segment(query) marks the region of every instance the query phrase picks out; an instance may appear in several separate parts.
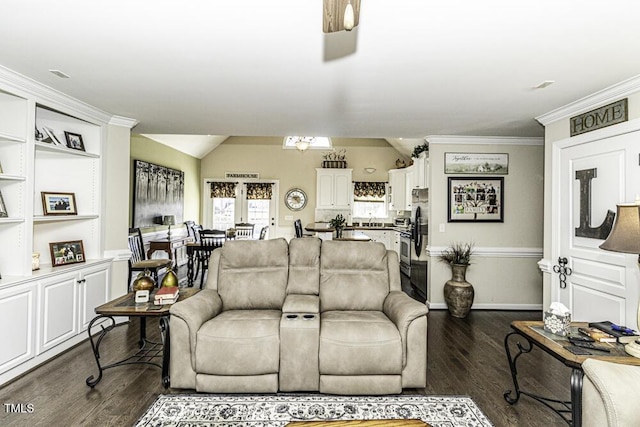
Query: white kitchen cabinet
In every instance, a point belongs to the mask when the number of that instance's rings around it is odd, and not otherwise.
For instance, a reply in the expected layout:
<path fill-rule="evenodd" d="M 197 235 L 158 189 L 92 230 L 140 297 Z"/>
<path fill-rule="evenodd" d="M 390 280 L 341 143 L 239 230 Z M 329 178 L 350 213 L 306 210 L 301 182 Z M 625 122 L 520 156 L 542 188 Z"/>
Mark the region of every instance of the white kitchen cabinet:
<path fill-rule="evenodd" d="M 363 233 L 371 238 L 371 241 L 384 243 L 386 249 L 392 249 L 390 239 L 390 231 L 386 230 L 364 230 Z"/>
<path fill-rule="evenodd" d="M 392 249 L 396 251 L 398 255 L 399 258 L 400 254 L 400 231 L 393 231 L 392 233 L 393 240 Z"/>
<path fill-rule="evenodd" d="M 35 342 L 36 330 L 35 325 L 37 301 L 37 287 L 33 285 L 18 286 L 0 290 L 0 335 L 0 374 L 9 370 L 35 357 Z"/>
<path fill-rule="evenodd" d="M 415 165 L 405 168 L 405 210 L 412 210 L 412 191 L 415 187 Z"/>
<path fill-rule="evenodd" d="M 406 189 L 405 191 L 406 183 L 406 169 L 393 169 L 388 171 L 389 180 L 390 204 L 389 209 L 397 211 L 406 210 Z"/>
<path fill-rule="evenodd" d="M 429 188 L 429 161 L 428 152 L 422 152 L 417 159 L 414 159 L 414 166 L 415 170 L 414 183 L 413 183 L 415 188 Z"/>
<path fill-rule="evenodd" d="M 352 191 L 352 169 L 343 169 L 317 168 L 317 187 L 316 192 L 317 196 L 316 205 L 316 209 L 350 209 L 353 200 Z"/>

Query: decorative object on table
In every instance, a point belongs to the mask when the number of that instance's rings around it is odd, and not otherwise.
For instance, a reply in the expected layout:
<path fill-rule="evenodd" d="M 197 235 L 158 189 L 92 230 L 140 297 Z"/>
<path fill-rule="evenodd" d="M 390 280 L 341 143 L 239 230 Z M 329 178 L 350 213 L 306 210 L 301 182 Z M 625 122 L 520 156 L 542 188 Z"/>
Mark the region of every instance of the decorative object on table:
<path fill-rule="evenodd" d="M 177 287 L 178 285 L 178 278 L 176 274 L 173 270 L 173 266 L 170 266 L 164 276 L 161 282 L 161 287 Z"/>
<path fill-rule="evenodd" d="M 450 177 L 448 180 L 448 222 L 504 222 L 504 177 L 499 177 L 490 178 L 476 177 L 468 178 Z"/>
<path fill-rule="evenodd" d="M 329 222 L 330 227 L 335 229 L 336 234 L 336 238 L 340 238 L 342 237 L 342 233 L 346 224 L 346 220 L 342 214 L 338 214 L 335 218 L 332 218 Z"/>
<path fill-rule="evenodd" d="M 406 166 L 406 165 L 405 161 L 401 159 L 397 159 L 395 163 L 397 169 L 405 168 Z"/>
<path fill-rule="evenodd" d="M 41 192 L 43 207 L 43 211 L 44 215 L 77 215 L 77 208 L 75 198 L 75 193 L 51 192 Z"/>
<path fill-rule="evenodd" d="M 429 146 L 425 141 L 425 143 L 415 146 L 411 155 L 412 158 L 418 158 L 421 153 L 424 152 L 428 152 L 429 150 Z"/>
<path fill-rule="evenodd" d="M 138 304 L 148 303 L 149 301 L 150 291 L 148 290 L 139 290 L 135 292 L 135 303 Z"/>
<path fill-rule="evenodd" d="M 590 338 L 594 341 L 599 342 L 613 343 L 617 342 L 616 337 L 605 332 L 597 328 L 591 327 L 578 327 L 578 332 L 582 335 Z"/>
<path fill-rule="evenodd" d="M 440 261 L 447 264 L 451 267 L 452 274 L 452 278 L 445 283 L 443 291 L 446 304 L 451 315 L 457 318 L 465 318 L 470 311 L 474 298 L 474 289 L 471 283 L 466 281 L 466 270 L 471 263 L 471 259 L 473 254 L 473 244 L 456 242 L 451 244 L 451 246 L 443 250 L 439 257 Z"/>
<path fill-rule="evenodd" d="M 322 168 L 347 168 L 346 153 L 346 149 L 341 149 L 343 150 L 337 151 L 327 152 L 323 154 Z"/>
<path fill-rule="evenodd" d="M 154 305 L 159 305 L 172 304 L 178 301 L 179 295 L 179 289 L 176 285 L 175 287 L 163 286 L 157 292 L 154 297 Z"/>
<path fill-rule="evenodd" d="M 159 212 L 169 215 L 176 215 L 175 223 L 179 224 L 183 222 L 184 198 L 184 172 L 140 160 L 134 160 L 134 182 L 133 205 L 133 228 L 153 227 L 155 218 Z"/>
<path fill-rule="evenodd" d="M 72 264 L 85 262 L 85 256 L 82 240 L 77 240 L 75 241 L 69 241 L 49 243 L 52 262 L 53 267 Z"/>
<path fill-rule="evenodd" d="M 155 287 L 155 282 L 151 276 L 151 272 L 149 270 L 145 270 L 139 273 L 132 285 L 132 288 L 135 292 L 143 290 L 152 291 Z"/>
<path fill-rule="evenodd" d="M 66 146 L 69 148 L 82 151 L 85 151 L 85 147 L 83 142 L 82 135 L 65 131 L 64 132 L 66 142 Z"/>
<path fill-rule="evenodd" d="M 302 189 L 298 188 L 292 188 L 286 193 L 285 198 L 285 204 L 287 208 L 293 211 L 299 211 L 305 208 L 307 201 L 307 195 Z"/>
<path fill-rule="evenodd" d="M 508 174 L 509 157 L 508 153 L 467 153 L 447 152 L 445 155 L 445 161 L 444 170 L 446 174 L 481 174 L 504 175 Z"/>
<path fill-rule="evenodd" d="M 162 216 L 162 224 L 168 226 L 168 230 L 167 237 L 169 239 L 171 239 L 171 226 L 176 224 L 176 216 L 174 215 L 166 215 Z"/>
<path fill-rule="evenodd" d="M 568 308 L 559 302 L 552 302 L 549 309 L 543 313 L 543 322 L 544 326 L 543 329 L 548 332 L 561 336 L 566 336 L 570 333 L 571 314 Z"/>
<path fill-rule="evenodd" d="M 346 421 L 373 419 L 385 419 L 420 420 L 432 426 L 466 427 L 470 426 L 488 427 L 493 425 L 471 398 L 466 396 L 435 396 L 413 395 L 383 396 L 337 396 L 317 394 L 293 394 L 289 393 L 261 395 L 257 394 L 160 394 L 136 423 L 135 427 L 190 424 L 234 425 L 280 427 L 294 421 L 316 421 L 316 425 L 323 421 L 329 426 L 334 422 L 344 426 Z"/>
<path fill-rule="evenodd" d="M 1 192 L 0 193 L 0 218 L 4 217 L 8 217 L 8 214 L 6 206 Z"/>
<path fill-rule="evenodd" d="M 40 253 L 36 252 L 34 253 L 32 253 L 32 271 L 38 270 L 40 267 Z"/>
<path fill-rule="evenodd" d="M 634 203 L 617 205 L 617 212 L 613 228 L 606 241 L 599 246 L 601 249 L 618 252 L 634 254 L 638 254 L 638 264 L 640 267 L 640 199 Z M 625 351 L 632 356 L 640 358 L 640 342 L 635 340 L 625 345 Z M 640 304 L 638 308 L 637 321 L 638 327 L 640 327 Z"/>
<path fill-rule="evenodd" d="M 47 136 L 47 139 L 43 140 L 43 142 L 50 142 L 46 140 L 49 139 L 52 144 L 60 146 L 64 146 L 63 145 L 60 140 L 59 140 L 55 134 L 55 132 L 52 128 L 44 126 L 43 127 L 44 132 Z"/>

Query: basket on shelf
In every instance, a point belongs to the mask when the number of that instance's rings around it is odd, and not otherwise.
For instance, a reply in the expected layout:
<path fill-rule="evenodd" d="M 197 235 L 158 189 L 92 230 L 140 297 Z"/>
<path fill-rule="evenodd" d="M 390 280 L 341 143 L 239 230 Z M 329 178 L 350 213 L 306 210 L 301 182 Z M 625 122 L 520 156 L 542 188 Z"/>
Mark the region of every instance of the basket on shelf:
<path fill-rule="evenodd" d="M 322 164 L 322 168 L 347 168 L 347 164 L 346 160 L 323 160 Z"/>

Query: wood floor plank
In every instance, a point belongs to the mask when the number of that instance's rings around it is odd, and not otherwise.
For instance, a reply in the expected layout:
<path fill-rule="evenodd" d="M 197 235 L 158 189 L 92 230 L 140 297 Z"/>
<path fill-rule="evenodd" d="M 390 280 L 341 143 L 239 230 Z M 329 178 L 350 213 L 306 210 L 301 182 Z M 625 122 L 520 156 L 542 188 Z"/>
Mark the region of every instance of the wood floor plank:
<path fill-rule="evenodd" d="M 509 331 L 509 323 L 514 320 L 539 320 L 542 313 L 535 311 L 473 311 L 467 319 L 454 319 L 445 310 L 434 310 L 429 313 L 428 329 L 427 388 L 406 390 L 405 394 L 456 395 L 469 395 L 496 426 L 566 426 L 559 417 L 530 398 L 522 397 L 516 405 L 510 405 L 503 399 L 503 392 L 513 387 L 503 344 L 504 337 Z M 167 392 L 161 385 L 159 368 L 148 366 L 127 366 L 105 370 L 103 380 L 93 390 L 86 386 L 85 379 L 90 375 L 97 375 L 97 370 L 89 342 L 84 342 L 0 389 L 0 403 L 14 403 L 33 404 L 35 412 L 21 414 L 9 413 L 0 406 L 0 426 L 125 426 L 134 424 L 158 395 Z M 520 384 L 535 393 L 568 399 L 570 370 L 539 349 L 535 349 L 530 353 L 521 357 L 518 367 Z M 138 324 L 135 320 L 112 330 L 103 342 L 105 360 L 115 360 L 137 349 Z M 148 327 L 150 339 L 159 340 L 157 321 L 150 321 Z M 173 393 L 192 393 L 193 391 L 168 389 Z"/>

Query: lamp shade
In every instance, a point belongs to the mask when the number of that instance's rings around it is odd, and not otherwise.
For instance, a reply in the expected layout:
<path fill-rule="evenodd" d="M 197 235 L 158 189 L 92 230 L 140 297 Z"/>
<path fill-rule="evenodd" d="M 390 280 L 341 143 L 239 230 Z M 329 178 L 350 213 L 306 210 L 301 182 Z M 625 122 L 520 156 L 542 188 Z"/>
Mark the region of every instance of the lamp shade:
<path fill-rule="evenodd" d="M 617 205 L 617 214 L 613 228 L 606 241 L 599 246 L 602 249 L 616 252 L 640 254 L 640 204 L 636 203 L 634 204 L 621 204 Z"/>
<path fill-rule="evenodd" d="M 162 224 L 165 225 L 175 225 L 176 221 L 176 216 L 174 215 L 166 215 L 162 216 Z"/>

